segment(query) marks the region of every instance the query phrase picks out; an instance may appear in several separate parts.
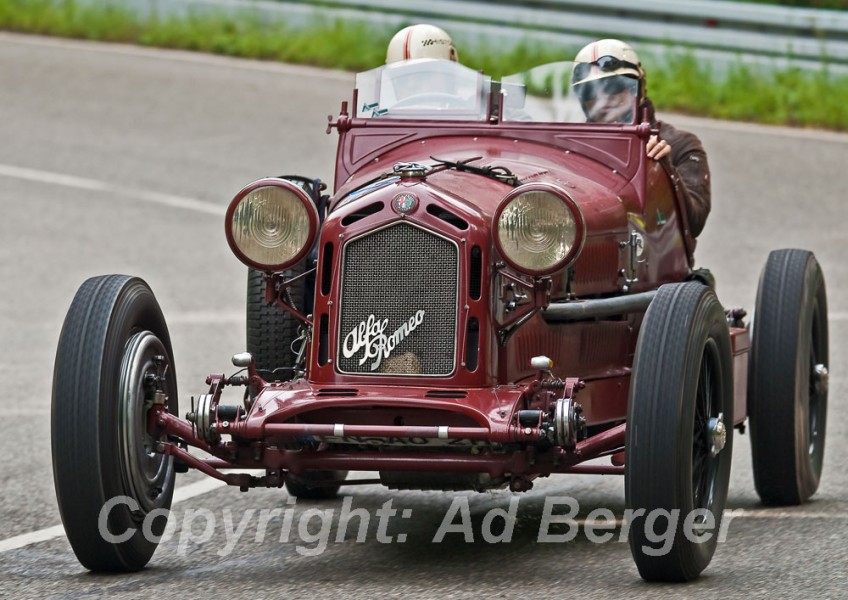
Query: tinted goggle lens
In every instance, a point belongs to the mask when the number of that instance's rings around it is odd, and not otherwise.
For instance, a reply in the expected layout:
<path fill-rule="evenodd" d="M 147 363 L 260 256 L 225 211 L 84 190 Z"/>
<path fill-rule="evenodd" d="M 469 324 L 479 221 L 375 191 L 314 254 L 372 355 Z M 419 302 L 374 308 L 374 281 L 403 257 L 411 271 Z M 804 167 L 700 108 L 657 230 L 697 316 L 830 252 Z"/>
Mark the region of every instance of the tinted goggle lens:
<path fill-rule="evenodd" d="M 623 67 L 628 68 L 638 69 L 638 66 L 626 61 L 624 61 L 612 56 L 605 56 L 598 59 L 595 63 L 603 72 L 613 72 Z"/>
<path fill-rule="evenodd" d="M 639 71 L 639 66 L 634 64 L 617 58 L 613 56 L 604 56 L 591 63 L 579 63 L 575 65 L 573 73 L 573 81 L 579 81 L 586 78 L 591 72 L 593 67 L 605 73 L 614 72 L 622 68 L 631 68 Z"/>
<path fill-rule="evenodd" d="M 636 89 L 638 85 L 638 80 L 634 78 L 624 75 L 613 75 L 615 76 L 606 77 L 577 84 L 574 87 L 580 101 L 584 103 L 595 99 L 599 93 L 606 95 L 611 95 L 618 94 L 625 91 L 629 91 L 635 95 Z"/>

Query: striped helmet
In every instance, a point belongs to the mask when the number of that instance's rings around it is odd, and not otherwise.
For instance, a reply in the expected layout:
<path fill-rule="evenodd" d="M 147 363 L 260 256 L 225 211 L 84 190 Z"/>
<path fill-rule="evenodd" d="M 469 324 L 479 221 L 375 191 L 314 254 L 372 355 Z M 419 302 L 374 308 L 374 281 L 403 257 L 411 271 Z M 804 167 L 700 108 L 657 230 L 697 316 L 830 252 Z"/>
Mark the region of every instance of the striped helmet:
<path fill-rule="evenodd" d="M 449 60 L 457 62 L 458 56 L 451 37 L 441 28 L 427 24 L 418 24 L 404 28 L 395 34 L 388 45 L 386 61 L 387 64 L 411 59 L 428 58 Z"/>

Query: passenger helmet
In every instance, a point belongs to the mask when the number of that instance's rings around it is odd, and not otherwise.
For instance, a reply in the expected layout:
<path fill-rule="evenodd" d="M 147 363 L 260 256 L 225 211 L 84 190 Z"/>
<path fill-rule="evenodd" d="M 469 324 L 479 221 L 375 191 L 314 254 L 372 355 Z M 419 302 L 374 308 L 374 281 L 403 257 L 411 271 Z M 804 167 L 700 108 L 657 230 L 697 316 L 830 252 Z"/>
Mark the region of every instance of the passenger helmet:
<path fill-rule="evenodd" d="M 387 64 L 406 60 L 423 58 L 442 59 L 457 62 L 458 56 L 451 37 L 441 28 L 427 24 L 418 24 L 404 28 L 395 34 L 388 45 L 386 61 Z"/>
<path fill-rule="evenodd" d="M 644 79 L 644 73 L 638 56 L 631 46 L 621 40 L 613 39 L 603 39 L 591 43 L 582 48 L 575 57 L 575 67 L 572 84 L 576 85 L 590 81 L 618 75 L 624 75 L 638 79 Z"/>
<path fill-rule="evenodd" d="M 578 99 L 588 122 L 605 123 L 633 123 L 635 104 L 642 105 L 647 99 L 645 95 L 644 72 L 637 54 L 628 44 L 616 39 L 603 39 L 586 45 L 576 56 L 571 80 L 572 88 Z"/>

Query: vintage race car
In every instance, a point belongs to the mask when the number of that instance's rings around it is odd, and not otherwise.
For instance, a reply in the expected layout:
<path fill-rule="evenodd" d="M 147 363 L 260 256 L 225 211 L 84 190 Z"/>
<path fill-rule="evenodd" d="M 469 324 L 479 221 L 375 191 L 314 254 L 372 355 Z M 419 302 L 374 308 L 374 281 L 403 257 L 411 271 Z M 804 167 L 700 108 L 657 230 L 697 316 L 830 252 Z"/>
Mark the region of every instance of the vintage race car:
<path fill-rule="evenodd" d="M 169 509 L 178 472 L 195 469 L 239 488 L 284 486 L 298 498 L 328 498 L 337 493 L 349 470 L 378 472 L 380 483 L 394 489 L 526 491 L 538 477 L 575 473 L 624 475 L 630 546 L 639 572 L 645 580 L 691 580 L 713 557 L 727 497 L 734 429 L 750 428 L 756 489 L 765 504 L 801 504 L 817 490 L 822 467 L 827 399 L 828 332 L 825 281 L 815 257 L 805 250 L 777 250 L 770 255 L 759 282 L 754 321 L 744 322 L 745 311 L 721 306 L 710 273 L 696 268 L 682 188 L 670 165 L 645 157 L 651 123 L 585 124 L 579 104 L 568 94 L 572 64 L 560 63 L 496 81 L 454 62 L 424 59 L 388 65 L 358 75 L 353 99 L 328 126 L 339 134 L 333 194 L 319 180 L 297 176 L 262 178 L 238 192 L 225 214 L 226 239 L 237 257 L 249 267 L 247 291 L 247 351 L 234 355 L 235 375 L 212 374 L 184 419 L 179 416 L 172 347 L 165 320 L 149 287 L 139 278 L 117 275 L 91 278 L 81 286 L 67 315 L 56 357 L 52 411 L 53 459 L 58 502 L 70 543 L 82 565 L 94 571 L 132 571 L 147 565 L 166 523 L 164 515 L 145 531 L 140 523 Z M 656 552 L 657 512 L 677 515 L 673 545 Z M 97 527 L 107 505 L 107 535 Z"/>

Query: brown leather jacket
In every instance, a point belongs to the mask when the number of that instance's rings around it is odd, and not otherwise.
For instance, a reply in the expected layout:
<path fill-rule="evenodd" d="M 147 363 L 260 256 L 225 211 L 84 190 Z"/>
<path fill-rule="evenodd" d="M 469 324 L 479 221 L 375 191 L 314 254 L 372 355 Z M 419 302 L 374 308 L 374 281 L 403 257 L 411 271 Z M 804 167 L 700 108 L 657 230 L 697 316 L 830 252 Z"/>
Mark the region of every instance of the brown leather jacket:
<path fill-rule="evenodd" d="M 656 121 L 653 104 L 647 99 L 642 106 L 647 111 L 649 120 L 659 129 L 659 138 L 668 142 L 672 149 L 669 159 L 679 178 L 685 201 L 690 231 L 694 238 L 702 232 L 711 208 L 711 192 L 709 167 L 705 150 L 699 139 L 695 134 L 678 129 L 666 122 Z"/>

